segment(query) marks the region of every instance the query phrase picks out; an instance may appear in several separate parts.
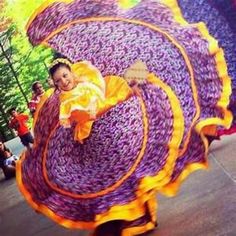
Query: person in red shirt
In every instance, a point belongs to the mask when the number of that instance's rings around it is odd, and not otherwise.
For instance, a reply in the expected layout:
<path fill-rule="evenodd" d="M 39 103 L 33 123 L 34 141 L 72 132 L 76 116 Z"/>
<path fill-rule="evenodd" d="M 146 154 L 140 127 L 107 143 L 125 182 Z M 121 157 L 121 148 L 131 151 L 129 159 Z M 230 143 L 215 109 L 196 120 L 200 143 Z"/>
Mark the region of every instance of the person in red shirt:
<path fill-rule="evenodd" d="M 10 116 L 11 114 L 11 118 L 9 122 L 9 127 L 15 130 L 21 141 L 23 145 L 27 147 L 28 148 L 30 148 L 30 143 L 32 144 L 34 141 L 33 137 L 26 123 L 28 121 L 29 117 L 28 115 L 19 113 L 16 110 L 16 108 L 12 108 L 9 111 Z"/>

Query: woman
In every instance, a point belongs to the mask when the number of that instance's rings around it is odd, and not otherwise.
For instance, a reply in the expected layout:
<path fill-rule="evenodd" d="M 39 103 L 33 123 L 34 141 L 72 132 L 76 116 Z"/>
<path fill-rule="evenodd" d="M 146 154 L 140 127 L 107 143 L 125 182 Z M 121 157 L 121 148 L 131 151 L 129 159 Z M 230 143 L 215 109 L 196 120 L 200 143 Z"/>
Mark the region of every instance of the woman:
<path fill-rule="evenodd" d="M 168 196 L 175 196 L 183 180 L 194 170 L 207 168 L 207 157 L 208 145 L 205 135 L 210 134 L 218 125 L 229 126 L 233 117 L 227 109 L 231 88 L 222 51 L 217 47 L 217 43 L 207 33 L 206 27 L 202 24 L 191 25 L 184 21 L 175 5 L 156 1 L 141 1 L 127 9 L 122 7 L 121 1 L 88 1 L 87 5 L 76 0 L 68 3 L 60 2 L 43 5 L 30 21 L 28 28 L 28 35 L 32 44 L 36 45 L 41 43 L 57 50 L 75 63 L 69 66 L 60 66 L 51 73 L 56 87 L 60 89 L 60 93 L 53 93 L 40 104 L 40 109 L 36 112 L 34 131 L 36 143 L 31 153 L 26 151 L 18 166 L 17 178 L 20 189 L 32 207 L 65 227 L 95 230 L 95 235 L 117 235 L 127 236 L 145 233 L 157 226 L 157 207 L 156 194 L 161 192 Z M 137 81 L 135 90 L 122 79 L 128 74 L 127 68 L 134 71 L 132 79 Z M 135 67 L 140 59 L 147 68 Z M 101 77 L 105 78 L 105 86 L 100 85 Z M 77 62 L 81 58 L 92 63 Z M 58 62 L 52 64 L 54 69 Z M 56 11 L 57 15 L 50 14 Z"/>
<path fill-rule="evenodd" d="M 60 91 L 59 100 L 60 98 L 60 112 L 59 116 L 60 124 L 69 129 L 75 123 L 75 130 L 74 139 L 82 143 L 84 139 L 89 136 L 93 123 L 97 116 L 106 111 L 112 106 L 128 98 L 131 94 L 131 90 L 127 84 L 127 83 L 114 77 L 108 79 L 110 84 L 113 80 L 119 87 L 116 92 L 117 94 L 122 89 L 122 93 L 118 96 L 106 96 L 106 87 L 104 79 L 98 70 L 88 62 L 80 62 L 73 65 L 66 59 L 60 58 L 53 62 L 49 70 L 50 75 L 54 83 L 55 88 Z"/>

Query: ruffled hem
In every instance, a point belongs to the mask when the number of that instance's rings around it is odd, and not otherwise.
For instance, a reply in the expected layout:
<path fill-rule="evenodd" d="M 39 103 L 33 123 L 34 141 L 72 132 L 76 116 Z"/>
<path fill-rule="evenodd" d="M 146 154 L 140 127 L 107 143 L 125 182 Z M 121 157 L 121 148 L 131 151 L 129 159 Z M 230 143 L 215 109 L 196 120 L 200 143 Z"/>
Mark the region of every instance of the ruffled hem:
<path fill-rule="evenodd" d="M 182 182 L 194 171 L 208 168 L 208 161 L 207 157 L 209 144 L 207 140 L 206 135 L 217 136 L 217 127 L 218 125 L 226 127 L 230 127 L 233 119 L 232 113 L 227 109 L 229 103 L 231 92 L 231 79 L 227 71 L 227 65 L 224 56 L 223 49 L 219 48 L 217 42 L 209 33 L 206 26 L 203 22 L 196 24 L 191 24 L 197 27 L 199 31 L 202 35 L 209 43 L 209 51 L 211 55 L 215 58 L 217 72 L 221 81 L 222 81 L 223 89 L 219 100 L 216 105 L 222 110 L 224 115 L 223 119 L 219 118 L 208 118 L 197 123 L 195 129 L 200 135 L 203 141 L 205 148 L 205 163 L 193 163 L 186 166 L 178 178 L 174 182 L 170 183 L 163 187 L 160 191 L 167 196 L 175 196 L 179 189 Z M 163 4 L 167 5 L 172 11 L 175 19 L 179 24 L 185 26 L 190 25 L 183 17 L 179 6 L 177 0 L 164 0 Z"/>
<path fill-rule="evenodd" d="M 236 133 L 236 125 L 234 125 L 228 129 L 219 130 L 217 131 L 217 135 L 215 135 L 219 137 L 225 135 L 230 135 Z"/>
<path fill-rule="evenodd" d="M 153 192 L 146 193 L 141 196 L 137 199 L 125 205 L 116 205 L 112 207 L 105 213 L 96 215 L 95 221 L 86 222 L 82 221 L 77 221 L 69 220 L 59 216 L 56 214 L 46 206 L 42 204 L 37 204 L 33 199 L 30 193 L 24 185 L 22 178 L 22 172 L 21 165 L 25 157 L 25 153 L 23 153 L 20 160 L 16 163 L 16 177 L 18 186 L 21 192 L 31 207 L 37 211 L 42 213 L 57 223 L 67 228 L 74 229 L 84 229 L 91 230 L 106 222 L 114 220 L 120 220 L 133 221 L 145 215 L 146 208 L 144 207 L 147 202 L 147 204 L 150 212 L 152 212 L 152 218 L 155 223 L 156 219 L 156 215 L 155 215 L 157 207 L 155 195 Z M 135 229 L 139 233 L 143 233 L 143 228 Z M 130 231 L 127 228 L 126 231 Z"/>
<path fill-rule="evenodd" d="M 220 98 L 216 105 L 222 110 L 224 115 L 223 119 L 217 118 L 209 118 L 199 122 L 196 126 L 196 131 L 200 134 L 202 131 L 204 135 L 211 135 L 216 132 L 211 130 L 216 130 L 216 125 L 220 125 L 226 127 L 230 127 L 233 117 L 231 112 L 227 108 L 230 100 L 230 96 L 232 92 L 231 85 L 231 79 L 227 71 L 227 66 L 223 50 L 219 48 L 218 43 L 209 33 L 206 25 L 202 22 L 195 24 L 190 24 L 186 21 L 182 15 L 180 8 L 176 0 L 163 0 L 163 4 L 167 5 L 173 12 L 174 18 L 179 24 L 184 26 L 188 25 L 192 25 L 197 27 L 203 38 L 207 40 L 209 44 L 209 49 L 210 55 L 214 56 L 215 59 L 217 72 L 221 81 L 222 81 L 223 89 Z M 209 129 L 205 128 L 210 125 Z"/>
<path fill-rule="evenodd" d="M 141 179 L 139 186 L 136 192 L 137 199 L 125 205 L 115 205 L 106 212 L 102 214 L 97 214 L 93 222 L 87 222 L 73 221 L 60 217 L 49 209 L 47 206 L 37 204 L 33 199 L 31 195 L 26 188 L 22 180 L 22 173 L 21 166 L 24 160 L 24 155 L 17 165 L 17 182 L 21 191 L 31 206 L 36 210 L 44 214 L 56 222 L 68 228 L 94 229 L 99 225 L 112 220 L 118 220 L 133 221 L 140 218 L 146 214 L 145 204 L 147 205 L 152 219 L 152 221 L 142 226 L 132 227 L 124 229 L 122 235 L 133 235 L 142 233 L 152 229 L 155 227 L 157 206 L 155 197 L 156 191 L 160 189 L 170 181 L 172 171 L 173 171 L 175 161 L 178 156 L 179 146 L 183 136 L 184 129 L 183 114 L 178 99 L 169 86 L 164 83 L 153 75 L 149 75 L 148 82 L 158 85 L 167 95 L 173 111 L 174 120 L 173 127 L 173 134 L 169 144 L 169 153 L 165 167 L 155 176 L 147 176 Z M 144 152 L 147 140 L 148 120 L 145 109 L 144 103 L 141 103 L 144 116 L 143 119 L 145 129 L 144 136 L 144 145 L 137 160 L 141 159 Z M 115 183 L 114 189 L 109 189 L 109 191 L 113 191 L 120 186 L 119 183 Z M 96 194 L 90 197 L 98 197 L 107 193 L 105 191 L 100 194 Z M 133 167 L 134 171 L 139 162 L 138 162 Z"/>
<path fill-rule="evenodd" d="M 147 176 L 140 180 L 140 184 L 136 192 L 137 199 L 123 206 L 117 205 L 113 206 L 105 213 L 97 215 L 94 222 L 87 222 L 71 221 L 58 216 L 44 205 L 37 205 L 34 201 L 22 182 L 21 169 L 21 164 L 24 158 L 17 163 L 17 181 L 20 189 L 27 200 L 33 208 L 43 213 L 58 223 L 68 228 L 75 228 L 92 229 L 105 222 L 118 219 L 132 221 L 141 217 L 145 214 L 144 204 L 147 203 L 150 210 L 153 214 L 153 219 L 157 209 L 153 206 L 154 200 L 153 194 L 158 191 L 168 196 L 174 196 L 177 192 L 181 184 L 191 172 L 201 169 L 206 169 L 208 165 L 207 161 L 208 143 L 204 135 L 214 132 L 216 125 L 222 125 L 227 127 L 231 124 L 232 118 L 232 114 L 226 109 L 229 102 L 229 96 L 231 92 L 230 79 L 227 73 L 227 69 L 222 50 L 218 48 L 216 41 L 210 36 L 204 24 L 200 23 L 195 25 L 206 39 L 209 43 L 209 50 L 212 55 L 214 55 L 219 76 L 223 84 L 223 90 L 220 98 L 217 104 L 219 108 L 224 112 L 224 119 L 216 118 L 210 118 L 199 122 L 196 126 L 196 130 L 200 135 L 205 147 L 205 163 L 194 163 L 186 166 L 178 178 L 174 182 L 170 182 L 171 177 L 174 167 L 173 162 L 174 164 L 179 154 L 179 148 L 183 135 L 184 130 L 183 123 L 184 120 L 181 108 L 178 100 L 172 90 L 160 80 L 151 75 L 148 81 L 159 86 L 165 91 L 169 98 L 174 115 L 174 130 L 172 138 L 169 144 L 169 155 L 165 167 L 155 176 Z M 172 9 L 176 21 L 183 25 L 189 25 L 183 18 L 179 7 L 176 1 L 165 0 L 163 3 Z M 124 230 L 123 235 L 127 236 L 145 232 L 153 227 L 153 223 L 149 221 L 148 225 L 129 228 Z M 115 105 L 116 101 L 110 98 L 109 102 Z M 200 109 L 198 104 L 196 104 L 197 109 L 197 113 L 199 113 Z M 196 103 L 197 97 L 197 93 L 195 90 L 194 94 Z M 104 113 L 107 109 L 101 110 L 100 114 Z M 147 122 L 147 117 L 144 117 L 144 122 Z"/>

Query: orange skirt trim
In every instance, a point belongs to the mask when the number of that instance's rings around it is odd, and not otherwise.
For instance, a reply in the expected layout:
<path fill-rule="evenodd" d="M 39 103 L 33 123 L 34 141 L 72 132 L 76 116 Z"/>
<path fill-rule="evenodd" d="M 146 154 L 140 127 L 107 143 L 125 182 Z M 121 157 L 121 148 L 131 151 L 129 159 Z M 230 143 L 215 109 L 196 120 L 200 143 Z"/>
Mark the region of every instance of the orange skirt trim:
<path fill-rule="evenodd" d="M 190 25 L 197 27 L 203 38 L 205 38 L 209 43 L 209 50 L 210 54 L 214 57 L 216 63 L 216 67 L 219 78 L 222 82 L 222 91 L 221 96 L 217 104 L 218 107 L 222 110 L 224 115 L 223 119 L 219 118 L 210 118 L 200 121 L 196 126 L 196 131 L 199 133 L 203 132 L 206 135 L 216 135 L 216 126 L 219 125 L 229 128 L 232 122 L 233 117 L 231 112 L 227 109 L 232 91 L 231 88 L 231 79 L 229 75 L 228 76 L 227 66 L 222 48 L 219 48 L 218 43 L 210 34 L 205 24 L 202 22 L 195 24 L 190 24 L 184 19 L 177 1 L 175 0 L 162 0 L 162 3 L 167 6 L 172 10 L 174 18 L 179 24 L 183 26 Z"/>
<path fill-rule="evenodd" d="M 22 182 L 21 164 L 24 160 L 24 154 L 17 164 L 17 182 L 21 191 L 31 206 L 35 209 L 43 213 L 58 223 L 68 228 L 73 228 L 92 229 L 103 223 L 111 220 L 120 219 L 131 221 L 140 218 L 145 214 L 144 203 L 149 203 L 148 205 L 154 218 L 156 207 L 153 207 L 154 203 L 153 192 L 159 191 L 169 196 L 174 196 L 176 193 L 182 181 L 192 172 L 199 169 L 206 169 L 208 165 L 207 162 L 203 163 L 195 163 L 187 166 L 177 180 L 173 183 L 169 183 L 171 174 L 173 170 L 175 162 L 178 156 L 179 148 L 183 135 L 184 129 L 184 120 L 179 101 L 171 89 L 160 80 L 154 76 L 149 76 L 149 82 L 161 87 L 167 94 L 173 110 L 174 120 L 174 130 L 172 138 L 168 146 L 170 147 L 169 155 L 167 159 L 167 163 L 162 171 L 155 176 L 148 176 L 142 179 L 136 193 L 137 199 L 123 206 L 119 205 L 114 206 L 105 213 L 97 215 L 94 222 L 76 222 L 65 219 L 58 216 L 45 206 L 36 204 Z M 221 97 L 217 105 L 224 110 L 225 116 L 223 120 L 219 118 L 212 118 L 199 122 L 197 129 L 201 136 L 205 146 L 205 155 L 207 154 L 208 148 L 207 140 L 204 136 L 204 127 L 211 125 L 222 124 L 226 126 L 230 125 L 232 118 L 231 113 L 226 109 L 229 102 L 229 96 L 231 92 L 230 83 L 230 79 L 227 73 L 226 65 L 222 50 L 216 50 L 216 45 L 215 41 L 210 40 L 210 52 L 215 53 L 215 57 L 217 64 L 217 69 L 223 84 L 223 89 Z M 78 22 L 99 21 L 119 20 L 131 23 L 143 25 L 162 33 L 170 39 L 182 53 L 190 73 L 194 99 L 197 110 L 194 120 L 198 119 L 200 112 L 200 108 L 197 99 L 197 92 L 194 80 L 193 72 L 191 64 L 183 47 L 170 36 L 153 25 L 140 21 L 123 19 L 110 17 L 103 17 L 99 18 L 92 18 L 75 21 L 63 26 L 52 33 L 43 43 L 47 45 L 46 41 L 62 30 L 71 25 Z M 176 0 L 165 0 L 163 3 L 172 9 L 175 20 L 179 22 L 183 25 L 189 25 L 183 18 L 179 7 Z M 138 232 L 145 232 L 153 227 L 153 223 L 149 222 L 146 226 L 135 227 L 124 230 L 122 236 L 134 235 Z M 200 23 L 199 29 L 203 36 L 206 32 L 203 28 Z M 33 16 L 28 24 L 29 26 L 33 19 L 38 13 Z M 187 147 L 189 142 L 185 142 L 185 150 Z M 146 114 L 144 118 L 144 123 L 147 122 Z M 145 109 L 144 103 L 141 108 Z M 207 39 L 209 42 L 209 38 L 207 35 Z"/>
<path fill-rule="evenodd" d="M 73 221 L 62 218 L 57 215 L 45 206 L 41 204 L 39 205 L 35 203 L 31 195 L 25 187 L 22 181 L 22 172 L 21 166 L 25 158 L 24 154 L 21 159 L 17 164 L 17 182 L 20 189 L 26 199 L 33 208 L 38 211 L 41 212 L 56 222 L 68 228 L 73 228 L 92 229 L 105 222 L 118 219 L 132 221 L 146 215 L 145 203 L 147 203 L 153 222 L 149 222 L 146 226 L 135 227 L 126 229 L 126 232 L 144 232 L 153 228 L 154 228 L 156 219 L 156 211 L 157 207 L 155 203 L 156 200 L 154 196 L 156 191 L 169 181 L 171 173 L 174 167 L 174 163 L 178 154 L 178 148 L 182 138 L 184 129 L 183 122 L 183 115 L 180 106 L 175 105 L 180 103 L 172 90 L 160 80 L 153 75 L 150 75 L 149 82 L 153 82 L 166 92 L 170 101 L 174 117 L 174 131 L 169 146 L 170 150 L 164 170 L 160 172 L 155 176 L 146 177 L 142 179 L 136 193 L 137 199 L 125 205 L 116 205 L 112 207 L 105 213 L 97 215 L 93 222 L 87 222 Z M 91 197 L 96 197 L 107 193 L 110 191 L 115 190 L 122 182 L 118 182 L 109 189 L 94 196 L 88 196 Z M 145 133 L 144 145 L 142 149 L 142 153 L 139 154 L 138 161 L 142 158 L 143 153 L 147 140 L 147 132 L 148 128 L 145 123 Z M 128 175 L 132 174 L 136 167 L 138 162 L 137 162 L 122 180 L 124 182 Z M 143 121 L 148 124 L 146 114 Z M 146 109 L 142 101 L 142 109 Z"/>
<path fill-rule="evenodd" d="M 116 17 L 92 17 L 90 18 L 82 19 L 73 21 L 60 27 L 54 31 L 47 37 L 45 38 L 41 44 L 50 47 L 47 42 L 49 40 L 58 33 L 74 24 L 79 23 L 83 23 L 93 21 L 121 21 L 125 22 L 144 26 L 149 28 L 164 35 L 167 38 L 176 46 L 182 55 L 183 57 L 189 72 L 191 81 L 191 87 L 196 110 L 195 116 L 193 118 L 190 130 L 187 135 L 186 140 L 183 146 L 182 150 L 180 150 L 180 154 L 182 154 L 187 150 L 188 144 L 190 140 L 191 132 L 200 114 L 200 107 L 198 101 L 198 97 L 197 88 L 195 84 L 193 69 L 191 63 L 185 50 L 171 35 L 154 25 L 138 20 L 134 20 Z"/>
<path fill-rule="evenodd" d="M 37 8 L 33 13 L 29 19 L 25 27 L 25 29 L 27 32 L 30 25 L 37 16 L 38 15 L 44 11 L 48 6 L 56 2 L 58 2 L 58 0 L 47 0 Z M 70 3 L 74 0 L 60 0 L 60 2 L 69 3 Z"/>
<path fill-rule="evenodd" d="M 122 231 L 122 236 L 130 236 L 142 234 L 148 231 L 155 229 L 157 221 L 157 208 L 158 206 L 156 196 L 156 191 L 151 191 L 150 199 L 146 202 L 148 214 L 150 214 L 151 218 L 151 220 L 147 223 L 144 225 L 132 227 L 126 228 Z M 147 212 L 146 213 L 147 215 Z"/>
<path fill-rule="evenodd" d="M 137 219 L 145 215 L 146 211 L 144 206 L 146 202 L 150 201 L 150 199 L 154 200 L 153 197 L 153 193 L 145 193 L 144 195 L 125 205 L 117 205 L 112 207 L 106 212 L 102 214 L 98 214 L 93 222 L 74 221 L 66 219 L 57 215 L 51 210 L 46 206 L 42 204 L 36 204 L 30 193 L 24 185 L 22 178 L 22 169 L 21 165 L 25 157 L 25 153 L 23 153 L 21 159 L 17 162 L 16 167 L 16 177 L 18 186 L 20 190 L 24 196 L 31 207 L 37 211 L 42 213 L 57 223 L 67 228 L 74 229 L 93 229 L 102 224 L 108 221 L 115 220 L 120 219 L 118 220 L 123 220 L 132 221 Z M 156 209 L 156 204 L 153 208 Z"/>
<path fill-rule="evenodd" d="M 179 189 L 182 182 L 194 171 L 208 168 L 208 161 L 207 157 L 208 151 L 208 142 L 205 135 L 216 135 L 216 129 L 217 125 L 221 125 L 225 127 L 229 127 L 231 125 L 233 117 L 231 112 L 227 108 L 229 101 L 231 93 L 231 79 L 228 74 L 226 62 L 224 57 L 223 50 L 219 48 L 217 42 L 209 33 L 205 24 L 203 22 L 196 24 L 191 24 L 194 26 L 196 26 L 202 35 L 209 43 L 209 50 L 210 54 L 214 56 L 216 62 L 216 66 L 219 77 L 222 82 L 223 86 L 221 96 L 217 104 L 222 110 L 224 114 L 224 118 L 209 118 L 201 121 L 196 125 L 195 129 L 200 135 L 203 141 L 205 148 L 205 162 L 201 163 L 195 163 L 187 165 L 178 178 L 172 183 L 168 183 L 167 185 L 160 189 L 160 192 L 166 195 L 171 197 L 176 195 Z M 179 6 L 177 0 L 162 0 L 163 4 L 167 5 L 172 11 L 175 19 L 179 24 L 185 26 L 190 24 L 183 17 Z M 180 152 L 179 156 L 185 153 Z"/>
<path fill-rule="evenodd" d="M 78 199 L 82 199 L 93 198 L 105 195 L 121 186 L 121 184 L 131 176 L 136 169 L 138 165 L 142 159 L 146 149 L 147 138 L 148 130 L 148 122 L 146 114 L 146 109 L 144 104 L 141 98 L 140 97 L 140 102 L 143 114 L 144 135 L 144 137 L 141 150 L 140 151 L 133 166 L 131 168 L 121 179 L 111 186 L 106 189 L 99 192 L 87 194 L 79 195 L 81 194 L 74 194 L 70 192 L 60 189 L 55 185 L 51 183 L 48 177 L 47 172 L 46 166 L 47 148 L 50 140 L 55 131 L 59 125 L 59 124 L 53 129 L 47 140 L 47 143 L 44 151 L 43 158 L 43 173 L 45 180 L 50 187 L 51 188 L 56 191 L 67 196 L 69 196 Z"/>

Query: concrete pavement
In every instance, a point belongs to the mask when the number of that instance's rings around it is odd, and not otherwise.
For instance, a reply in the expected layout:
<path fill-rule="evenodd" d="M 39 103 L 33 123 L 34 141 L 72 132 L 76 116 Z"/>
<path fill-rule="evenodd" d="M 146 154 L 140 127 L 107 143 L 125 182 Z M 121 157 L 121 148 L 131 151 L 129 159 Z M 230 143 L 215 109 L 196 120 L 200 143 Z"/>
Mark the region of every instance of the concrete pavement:
<path fill-rule="evenodd" d="M 224 136 L 221 141 L 215 141 L 212 146 L 209 157 L 210 163 L 210 169 L 207 171 L 198 171 L 190 175 L 183 184 L 178 195 L 173 198 L 167 198 L 162 196 L 158 196 L 159 209 L 158 216 L 159 228 L 149 236 L 236 236 L 236 134 L 229 136 Z M 56 224 L 42 215 L 36 213 L 30 208 L 21 195 L 18 190 L 14 179 L 5 181 L 2 174 L 0 172 L 0 236 L 63 236 L 88 236 L 88 232 L 77 230 L 68 230 Z M 23 147 L 19 145 L 19 140 L 15 139 L 7 144 L 17 155 Z"/>

